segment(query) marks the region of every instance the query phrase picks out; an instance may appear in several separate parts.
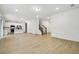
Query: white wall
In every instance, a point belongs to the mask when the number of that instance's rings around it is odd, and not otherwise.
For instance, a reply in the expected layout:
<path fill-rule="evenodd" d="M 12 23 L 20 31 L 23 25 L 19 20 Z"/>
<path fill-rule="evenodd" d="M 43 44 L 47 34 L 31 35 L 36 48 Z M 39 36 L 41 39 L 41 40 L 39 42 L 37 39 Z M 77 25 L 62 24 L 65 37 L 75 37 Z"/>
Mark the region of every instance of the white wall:
<path fill-rule="evenodd" d="M 75 41 L 79 41 L 79 8 L 78 8 L 71 10 L 63 12 L 62 12 L 51 17 L 51 29 L 52 37 L 54 37 L 66 39 Z"/>
<path fill-rule="evenodd" d="M 39 29 L 39 20 L 38 19 L 34 19 L 32 20 L 28 20 L 30 21 L 26 23 L 28 23 L 27 27 L 27 31 L 28 33 L 37 34 L 41 34 L 40 30 Z"/>
<path fill-rule="evenodd" d="M 0 19 L 0 38 L 1 36 L 1 23 L 2 23 Z"/>
<path fill-rule="evenodd" d="M 2 20 L 0 20 L 0 36 L 1 38 L 2 30 L 1 32 L 2 26 Z"/>
<path fill-rule="evenodd" d="M 3 21 L 1 17 L 0 18 L 0 38 L 4 37 L 3 36 Z"/>

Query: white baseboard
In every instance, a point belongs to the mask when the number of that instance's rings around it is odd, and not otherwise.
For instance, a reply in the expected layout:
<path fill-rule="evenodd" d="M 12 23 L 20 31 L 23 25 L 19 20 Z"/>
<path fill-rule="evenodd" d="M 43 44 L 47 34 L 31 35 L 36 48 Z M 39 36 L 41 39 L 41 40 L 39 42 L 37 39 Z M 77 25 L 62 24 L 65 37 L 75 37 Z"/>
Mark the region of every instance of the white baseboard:
<path fill-rule="evenodd" d="M 51 37 L 53 37 L 61 39 L 68 40 L 72 41 L 79 42 L 79 40 L 75 39 L 71 39 L 70 37 L 70 39 L 66 37 L 60 36 L 56 36 L 51 34 Z"/>

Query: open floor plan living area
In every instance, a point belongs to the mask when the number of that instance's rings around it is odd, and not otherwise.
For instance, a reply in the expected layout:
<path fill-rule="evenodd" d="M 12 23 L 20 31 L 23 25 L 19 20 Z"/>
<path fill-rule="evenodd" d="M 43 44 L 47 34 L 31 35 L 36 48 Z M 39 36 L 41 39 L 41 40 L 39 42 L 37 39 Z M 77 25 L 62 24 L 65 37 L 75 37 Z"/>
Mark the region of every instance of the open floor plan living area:
<path fill-rule="evenodd" d="M 0 54 L 79 54 L 79 4 L 0 4 Z"/>

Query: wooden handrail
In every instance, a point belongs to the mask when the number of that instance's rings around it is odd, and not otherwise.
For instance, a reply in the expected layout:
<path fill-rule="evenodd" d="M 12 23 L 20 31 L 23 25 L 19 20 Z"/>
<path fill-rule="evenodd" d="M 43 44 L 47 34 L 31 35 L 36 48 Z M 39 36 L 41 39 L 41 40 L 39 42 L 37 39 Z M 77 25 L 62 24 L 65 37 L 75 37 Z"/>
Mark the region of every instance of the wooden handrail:
<path fill-rule="evenodd" d="M 45 34 L 47 34 L 47 28 L 43 25 L 39 25 L 39 30 L 41 31 L 42 35 Z"/>

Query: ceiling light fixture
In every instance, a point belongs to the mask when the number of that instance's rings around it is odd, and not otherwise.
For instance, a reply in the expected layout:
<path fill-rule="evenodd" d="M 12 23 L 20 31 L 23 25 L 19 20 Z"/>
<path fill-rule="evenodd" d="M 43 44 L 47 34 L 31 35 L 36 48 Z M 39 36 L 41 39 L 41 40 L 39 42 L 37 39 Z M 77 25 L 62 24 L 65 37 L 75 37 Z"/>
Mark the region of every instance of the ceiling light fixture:
<path fill-rule="evenodd" d="M 50 19 L 50 17 L 47 17 L 47 19 Z"/>
<path fill-rule="evenodd" d="M 17 12 L 18 12 L 18 9 L 14 10 Z"/>
<path fill-rule="evenodd" d="M 59 10 L 59 7 L 56 7 L 56 10 Z"/>
<path fill-rule="evenodd" d="M 40 16 L 36 15 L 37 18 Z"/>
<path fill-rule="evenodd" d="M 40 11 L 40 8 L 34 7 L 33 10 L 37 12 Z"/>
<path fill-rule="evenodd" d="M 21 18 L 22 21 L 24 18 Z"/>

